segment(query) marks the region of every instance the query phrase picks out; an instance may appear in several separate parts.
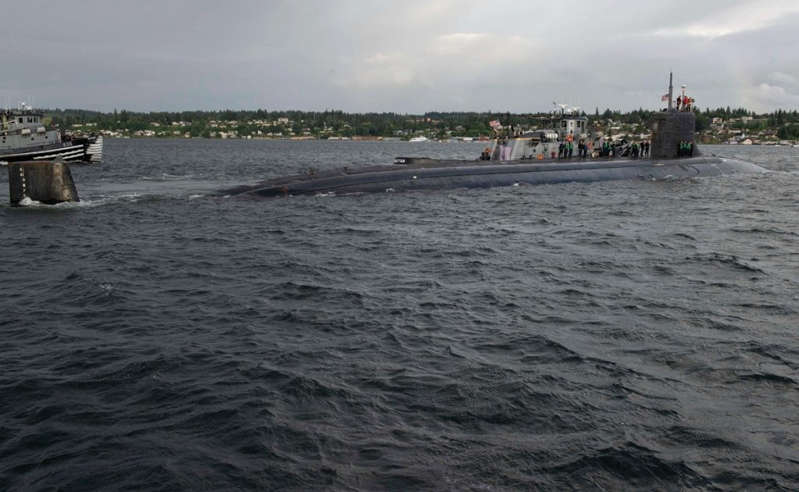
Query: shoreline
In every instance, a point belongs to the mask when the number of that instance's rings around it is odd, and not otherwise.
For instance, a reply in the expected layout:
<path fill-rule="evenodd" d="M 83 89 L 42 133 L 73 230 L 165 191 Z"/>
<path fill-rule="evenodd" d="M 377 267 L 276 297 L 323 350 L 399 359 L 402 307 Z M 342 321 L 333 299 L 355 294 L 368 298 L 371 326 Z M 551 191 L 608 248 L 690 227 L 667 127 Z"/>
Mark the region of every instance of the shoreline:
<path fill-rule="evenodd" d="M 463 140 L 463 137 L 454 137 L 444 140 L 429 139 L 423 142 L 410 142 L 409 140 L 392 137 L 350 137 L 328 138 L 306 137 L 195 137 L 169 136 L 110 136 L 103 134 L 103 138 L 117 140 L 234 140 L 257 141 L 279 141 L 290 142 L 313 141 L 354 142 L 386 142 L 425 143 L 460 143 L 473 144 L 491 142 L 489 138 L 479 139 Z M 795 148 L 799 145 L 799 141 L 791 143 L 767 142 L 759 142 L 750 144 L 722 142 L 707 142 L 699 141 L 699 145 L 732 146 L 750 147 L 754 146 L 771 147 L 782 147 Z"/>

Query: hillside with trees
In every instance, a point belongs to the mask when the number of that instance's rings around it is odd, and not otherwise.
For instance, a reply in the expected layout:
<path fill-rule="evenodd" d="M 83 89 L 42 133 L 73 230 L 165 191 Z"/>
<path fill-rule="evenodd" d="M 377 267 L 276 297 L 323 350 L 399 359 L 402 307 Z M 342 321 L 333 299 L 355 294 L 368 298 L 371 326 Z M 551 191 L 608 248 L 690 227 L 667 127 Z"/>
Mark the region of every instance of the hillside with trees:
<path fill-rule="evenodd" d="M 347 113 L 338 110 L 314 111 L 293 111 L 241 110 L 161 112 L 134 112 L 125 110 L 109 112 L 101 112 L 78 109 L 44 110 L 51 124 L 78 133 L 101 133 L 114 137 L 212 138 L 409 138 L 420 134 L 433 139 L 490 137 L 493 133 L 488 122 L 498 120 L 504 125 L 526 128 L 545 128 L 554 126 L 552 113 L 430 112 L 418 115 L 394 113 Z M 799 140 L 799 113 L 795 110 L 758 114 L 743 108 L 696 109 L 697 131 L 705 142 L 722 142 L 738 136 L 753 136 L 764 141 Z M 596 130 L 617 134 L 641 135 L 647 133 L 653 111 L 641 109 L 625 112 L 610 109 L 596 110 L 588 115 L 590 126 Z"/>

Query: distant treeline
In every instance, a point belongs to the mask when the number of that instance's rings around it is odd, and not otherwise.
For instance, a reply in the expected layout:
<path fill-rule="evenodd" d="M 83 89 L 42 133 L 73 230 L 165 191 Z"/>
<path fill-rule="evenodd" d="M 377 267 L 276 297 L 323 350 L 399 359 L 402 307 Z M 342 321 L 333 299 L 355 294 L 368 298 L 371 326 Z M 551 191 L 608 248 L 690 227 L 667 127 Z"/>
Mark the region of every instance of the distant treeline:
<path fill-rule="evenodd" d="M 276 133 L 320 136 L 329 135 L 352 136 L 405 136 L 423 132 L 435 136 L 448 134 L 474 137 L 492 134 L 489 121 L 498 120 L 504 125 L 531 127 L 542 127 L 551 123 L 552 113 L 428 112 L 423 114 L 377 113 L 346 113 L 338 110 L 314 111 L 223 110 L 213 111 L 147 112 L 120 111 L 102 112 L 77 109 L 43 110 L 53 123 L 63 128 L 69 128 L 76 124 L 92 124 L 98 130 L 135 132 L 182 123 L 181 130 L 194 136 L 210 136 L 215 128 L 233 129 L 242 135 L 270 129 Z M 743 108 L 727 108 L 697 110 L 697 130 L 701 131 L 709 128 L 713 118 L 723 118 L 729 127 L 751 130 L 776 129 L 781 138 L 799 139 L 799 112 L 782 110 L 760 115 Z M 606 123 L 610 120 L 623 124 L 647 124 L 654 112 L 642 109 L 625 112 L 607 109 L 601 112 L 598 107 L 593 113 L 585 115 L 595 122 Z M 234 121 L 234 125 L 219 125 L 219 123 Z"/>

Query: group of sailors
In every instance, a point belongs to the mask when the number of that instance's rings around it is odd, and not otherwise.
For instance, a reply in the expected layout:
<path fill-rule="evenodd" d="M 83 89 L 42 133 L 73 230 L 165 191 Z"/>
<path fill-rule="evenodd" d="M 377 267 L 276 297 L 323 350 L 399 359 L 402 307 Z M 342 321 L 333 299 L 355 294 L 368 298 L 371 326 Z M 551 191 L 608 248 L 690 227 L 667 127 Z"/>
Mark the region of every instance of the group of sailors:
<path fill-rule="evenodd" d="M 678 157 L 691 157 L 693 154 L 694 146 L 694 142 L 684 140 L 679 142 L 678 147 Z"/>
<path fill-rule="evenodd" d="M 623 144 L 617 144 L 605 139 L 600 139 L 596 148 L 591 144 L 587 144 L 582 138 L 578 142 L 578 158 L 598 157 L 610 158 L 619 156 L 626 155 L 633 159 L 644 158 L 648 158 L 650 153 L 650 144 L 648 141 L 638 142 L 634 142 L 625 148 Z M 573 145 L 571 141 L 567 140 L 560 143 L 559 148 L 558 159 L 567 159 L 572 158 L 573 152 Z"/>
<path fill-rule="evenodd" d="M 630 147 L 630 154 L 631 158 L 636 159 L 641 158 L 645 158 L 649 157 L 650 144 L 647 140 L 639 144 L 638 142 L 633 142 Z"/>
<path fill-rule="evenodd" d="M 574 149 L 574 140 L 573 135 L 569 134 L 566 139 L 560 142 L 558 149 L 558 159 L 569 159 L 573 157 Z M 579 139 L 577 144 L 578 158 L 583 159 L 588 158 L 589 152 L 589 146 L 584 139 Z"/>
<path fill-rule="evenodd" d="M 678 111 L 691 111 L 694 101 L 694 99 L 688 96 L 683 94 L 682 96 L 678 96 L 676 100 L 676 107 Z"/>
<path fill-rule="evenodd" d="M 569 141 L 570 142 L 561 141 L 558 148 L 558 159 L 570 158 L 573 151 L 573 142 Z"/>
<path fill-rule="evenodd" d="M 602 137 L 594 144 L 581 138 L 576 142 L 577 158 L 581 159 L 594 158 L 610 158 L 626 156 L 633 159 L 650 158 L 650 141 L 634 142 L 628 145 L 611 141 Z M 493 153 L 491 147 L 487 147 L 481 152 L 480 160 L 485 161 L 495 160 L 502 161 L 511 159 L 511 146 L 505 139 L 498 142 L 496 149 Z M 557 155 L 552 149 L 551 158 L 556 158 L 560 160 L 573 158 L 575 147 L 574 139 L 569 136 L 559 142 Z M 685 156 L 692 155 L 692 142 L 680 142 L 679 156 Z M 528 158 L 535 159 L 535 153 Z M 542 159 L 542 155 L 538 155 L 538 159 Z"/>

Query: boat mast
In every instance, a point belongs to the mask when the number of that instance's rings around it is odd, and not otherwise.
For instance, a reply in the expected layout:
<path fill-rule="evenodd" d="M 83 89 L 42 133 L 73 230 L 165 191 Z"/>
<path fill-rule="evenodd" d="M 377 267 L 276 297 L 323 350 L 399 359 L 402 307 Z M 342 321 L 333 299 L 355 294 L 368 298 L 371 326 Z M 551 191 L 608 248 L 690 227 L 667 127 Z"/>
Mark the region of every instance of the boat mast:
<path fill-rule="evenodd" d="M 668 95 L 669 99 L 668 102 L 668 110 L 671 111 L 673 110 L 673 88 L 672 79 L 673 75 L 671 71 L 670 73 L 669 90 Z"/>

